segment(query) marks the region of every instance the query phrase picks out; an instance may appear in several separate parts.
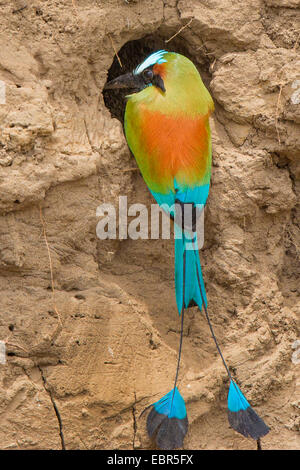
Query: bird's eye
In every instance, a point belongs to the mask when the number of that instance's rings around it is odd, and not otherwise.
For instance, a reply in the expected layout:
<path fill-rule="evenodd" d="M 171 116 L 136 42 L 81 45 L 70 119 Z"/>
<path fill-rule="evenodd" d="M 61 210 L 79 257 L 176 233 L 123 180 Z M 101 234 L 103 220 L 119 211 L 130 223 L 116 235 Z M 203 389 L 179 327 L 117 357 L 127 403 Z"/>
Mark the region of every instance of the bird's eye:
<path fill-rule="evenodd" d="M 151 81 L 153 77 L 153 73 L 151 69 L 147 69 L 143 71 L 143 77 L 145 82 L 147 83 L 151 82 Z"/>

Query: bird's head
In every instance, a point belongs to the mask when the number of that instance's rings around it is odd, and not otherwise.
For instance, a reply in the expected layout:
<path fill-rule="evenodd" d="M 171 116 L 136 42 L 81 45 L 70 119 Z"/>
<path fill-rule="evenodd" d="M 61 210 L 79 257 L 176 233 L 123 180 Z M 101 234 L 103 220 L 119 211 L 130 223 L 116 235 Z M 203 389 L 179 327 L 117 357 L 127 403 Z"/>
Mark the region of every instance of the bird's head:
<path fill-rule="evenodd" d="M 156 110 L 171 114 L 186 113 L 190 115 L 197 114 L 206 114 L 212 111 L 214 107 L 212 99 L 202 80 L 198 71 L 194 64 L 186 57 L 178 53 L 160 50 L 153 53 L 149 56 L 131 72 L 120 76 L 107 83 L 104 90 L 115 89 L 128 89 L 129 93 L 126 96 L 128 102 L 150 106 L 152 110 Z"/>
<path fill-rule="evenodd" d="M 152 86 L 156 87 L 162 93 L 166 92 L 164 81 L 164 68 L 163 64 L 168 62 L 164 56 L 169 53 L 163 49 L 152 54 L 147 58 L 131 72 L 120 76 L 108 82 L 105 86 L 105 90 L 110 89 L 115 89 L 126 88 L 130 90 L 134 93 L 138 93 L 147 87 Z"/>

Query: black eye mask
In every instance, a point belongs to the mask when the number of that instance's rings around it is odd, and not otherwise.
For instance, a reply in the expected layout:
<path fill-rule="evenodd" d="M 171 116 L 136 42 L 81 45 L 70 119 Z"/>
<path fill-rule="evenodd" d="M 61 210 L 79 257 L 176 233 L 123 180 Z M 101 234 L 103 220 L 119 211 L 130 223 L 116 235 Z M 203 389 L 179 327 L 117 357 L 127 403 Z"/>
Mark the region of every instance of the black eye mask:
<path fill-rule="evenodd" d="M 160 75 L 156 74 L 157 75 L 154 75 L 152 80 L 152 84 L 159 88 L 164 92 L 166 92 L 165 85 L 164 87 L 164 82 Z"/>
<path fill-rule="evenodd" d="M 139 74 L 129 73 L 120 76 L 109 82 L 105 85 L 105 89 L 111 89 L 126 88 L 134 90 L 137 92 L 142 90 L 149 85 L 153 85 L 162 90 L 162 92 L 166 92 L 163 80 L 159 74 L 154 74 L 151 67 L 144 70 Z"/>

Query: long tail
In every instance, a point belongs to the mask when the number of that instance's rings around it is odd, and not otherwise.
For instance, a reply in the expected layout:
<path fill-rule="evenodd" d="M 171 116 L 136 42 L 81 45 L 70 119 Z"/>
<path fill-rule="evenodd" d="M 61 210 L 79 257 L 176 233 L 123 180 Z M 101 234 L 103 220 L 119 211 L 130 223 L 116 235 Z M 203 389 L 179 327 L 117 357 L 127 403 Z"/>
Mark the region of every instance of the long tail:
<path fill-rule="evenodd" d="M 227 373 L 230 380 L 230 385 L 228 395 L 228 420 L 231 427 L 245 437 L 250 437 L 258 441 L 258 448 L 260 448 L 260 438 L 266 435 L 270 430 L 268 427 L 252 408 L 236 383 L 233 379 L 230 372 L 219 346 L 208 314 L 205 290 L 203 290 L 203 280 L 201 272 L 197 263 L 196 276 L 201 298 L 201 303 L 198 305 L 201 311 L 201 305 L 203 305 L 207 321 L 214 341 Z M 199 255 L 196 244 L 194 244 L 195 251 L 199 260 Z"/>
<path fill-rule="evenodd" d="M 252 408 L 236 383 L 233 379 L 219 346 L 207 310 L 207 300 L 201 268 L 196 236 L 192 238 L 183 236 L 175 239 L 175 281 L 177 305 L 181 321 L 180 341 L 174 388 L 159 400 L 148 407 L 144 411 L 151 407 L 147 420 L 147 430 L 150 437 L 156 436 L 157 446 L 162 449 L 173 449 L 183 446 L 183 441 L 188 429 L 188 422 L 185 403 L 177 387 L 177 382 L 182 349 L 184 309 L 188 307 L 197 304 L 201 310 L 203 306 L 208 324 L 214 341 L 230 380 L 230 384 L 228 396 L 228 418 L 230 426 L 244 436 L 256 439 L 260 449 L 260 438 L 266 435 L 269 431 L 268 427 Z"/>
<path fill-rule="evenodd" d="M 156 444 L 161 449 L 172 450 L 183 446 L 183 441 L 188 429 L 188 422 L 185 403 L 177 387 L 177 382 L 179 370 L 182 348 L 183 330 L 184 312 L 185 308 L 183 294 L 182 294 L 180 314 L 181 314 L 181 324 L 180 339 L 178 357 L 175 379 L 173 389 L 156 402 L 150 405 L 151 410 L 147 418 L 147 430 L 150 437 L 156 436 Z M 184 294 L 186 285 L 185 278 L 187 255 L 183 250 L 182 257 L 182 273 L 181 277 L 182 283 L 182 292 Z"/>

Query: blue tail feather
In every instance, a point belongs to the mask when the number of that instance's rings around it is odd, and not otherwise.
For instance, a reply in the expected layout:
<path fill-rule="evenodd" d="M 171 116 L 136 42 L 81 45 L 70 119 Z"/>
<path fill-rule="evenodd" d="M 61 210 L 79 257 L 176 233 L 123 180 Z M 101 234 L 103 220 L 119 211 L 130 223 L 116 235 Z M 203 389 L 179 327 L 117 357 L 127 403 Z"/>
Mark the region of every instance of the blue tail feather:
<path fill-rule="evenodd" d="M 181 356 L 183 333 L 184 311 L 184 297 L 186 277 L 186 253 L 183 249 L 181 253 L 182 257 L 181 267 L 182 271 L 179 275 L 182 283 L 181 294 L 180 310 L 181 320 L 180 340 L 178 354 L 178 358 L 174 385 L 173 389 L 156 402 L 150 405 L 151 410 L 147 418 L 147 430 L 150 437 L 155 436 L 157 446 L 161 449 L 166 449 L 170 450 L 182 447 L 184 438 L 188 430 L 188 421 L 184 399 L 179 392 L 176 385 L 177 381 Z"/>
<path fill-rule="evenodd" d="M 175 418 L 182 419 L 186 417 L 186 409 L 184 400 L 179 391 L 177 387 L 169 392 L 162 398 L 153 404 L 154 408 L 158 413 L 166 415 L 170 418 Z"/>
<path fill-rule="evenodd" d="M 228 409 L 232 412 L 237 412 L 241 410 L 245 410 L 250 406 L 248 402 L 243 394 L 237 385 L 233 380 L 231 380 L 228 395 Z"/>
<path fill-rule="evenodd" d="M 151 405 L 152 407 L 147 419 L 147 430 L 150 437 L 156 436 L 156 441 L 158 448 L 163 449 L 171 450 L 183 446 L 183 441 L 188 429 L 188 422 L 185 403 L 183 398 L 179 392 L 177 386 L 165 395 L 159 400 Z"/>
<path fill-rule="evenodd" d="M 179 314 L 181 313 L 183 294 L 183 253 L 186 253 L 185 287 L 184 301 L 186 309 L 193 300 L 202 310 L 202 299 L 197 274 L 197 269 L 199 274 L 201 288 L 205 304 L 207 305 L 207 300 L 203 277 L 201 268 L 196 235 L 194 241 L 188 238 L 184 235 L 179 227 L 175 225 L 176 236 L 175 241 L 175 285 L 177 306 Z"/>
<path fill-rule="evenodd" d="M 268 427 L 252 408 L 239 388 L 232 378 L 228 367 L 223 356 L 214 333 L 213 329 L 207 310 L 207 304 L 204 290 L 203 289 L 201 279 L 202 278 L 201 271 L 198 269 L 197 273 L 199 289 L 204 302 L 204 310 L 212 336 L 224 365 L 230 380 L 230 384 L 228 396 L 228 417 L 229 423 L 232 428 L 246 437 L 250 437 L 257 440 L 266 435 L 269 431 Z"/>

